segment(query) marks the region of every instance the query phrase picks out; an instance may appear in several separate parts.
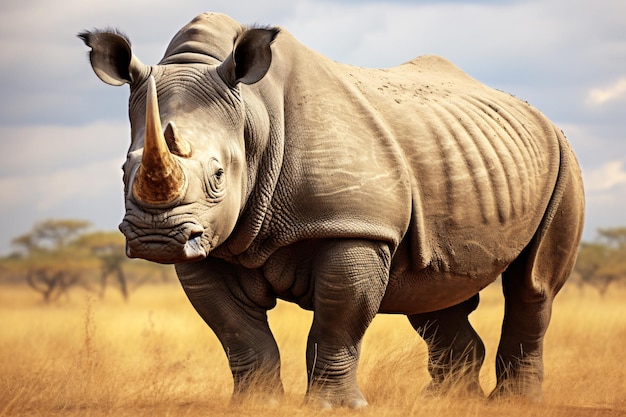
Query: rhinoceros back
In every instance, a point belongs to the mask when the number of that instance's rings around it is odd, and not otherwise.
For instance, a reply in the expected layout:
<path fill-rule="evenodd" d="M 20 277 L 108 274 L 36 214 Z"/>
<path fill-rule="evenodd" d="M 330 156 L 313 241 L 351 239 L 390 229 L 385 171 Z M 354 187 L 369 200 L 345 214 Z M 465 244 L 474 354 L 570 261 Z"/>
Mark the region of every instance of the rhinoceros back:
<path fill-rule="evenodd" d="M 445 60 L 437 57 L 422 57 L 391 70 L 390 78 L 403 83 L 393 95 L 395 102 L 406 105 L 402 116 L 395 113 L 391 102 L 383 112 L 389 111 L 388 120 L 396 121 L 406 119 L 406 109 L 414 115 L 406 124 L 389 123 L 399 127 L 396 136 L 412 174 L 413 193 L 412 229 L 404 238 L 414 237 L 413 248 L 420 248 L 413 254 L 415 266 L 479 275 L 502 267 L 514 259 L 532 238 L 543 217 L 554 189 L 559 171 L 561 148 L 565 142 L 563 135 L 549 120 L 533 107 L 509 94 L 489 88 L 466 74 Z"/>

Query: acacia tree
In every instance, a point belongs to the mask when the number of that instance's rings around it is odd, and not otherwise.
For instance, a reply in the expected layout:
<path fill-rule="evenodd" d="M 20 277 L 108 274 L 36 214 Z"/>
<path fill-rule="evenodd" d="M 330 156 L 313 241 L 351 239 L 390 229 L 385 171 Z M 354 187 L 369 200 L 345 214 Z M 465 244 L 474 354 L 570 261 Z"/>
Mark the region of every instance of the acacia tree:
<path fill-rule="evenodd" d="M 602 228 L 598 229 L 598 233 L 601 240 L 607 242 L 608 246 L 616 250 L 622 250 L 626 249 L 626 227 L 619 227 L 617 228 Z"/>
<path fill-rule="evenodd" d="M 581 284 L 589 284 L 597 288 L 601 295 L 605 294 L 611 284 L 617 282 L 626 280 L 626 227 L 617 228 L 599 229 L 598 234 L 599 238 L 594 242 L 584 242 L 581 244 L 575 269 L 579 276 Z"/>
<path fill-rule="evenodd" d="M 48 220 L 35 224 L 31 231 L 13 239 L 12 243 L 21 250 L 23 258 L 26 264 L 26 283 L 36 291 L 42 294 L 43 298 L 46 303 L 57 299 L 71 287 L 78 284 L 84 269 L 83 259 L 75 253 L 75 248 L 70 244 L 77 236 L 90 226 L 90 222 L 81 220 Z"/>
<path fill-rule="evenodd" d="M 593 243 L 583 242 L 580 247 L 576 264 L 575 270 L 578 274 L 580 284 L 588 284 L 597 287 L 601 294 L 605 293 L 610 281 L 600 276 L 598 273 L 604 266 L 610 257 L 610 250 L 604 243 Z"/>
<path fill-rule="evenodd" d="M 124 299 L 128 299 L 128 286 L 127 279 L 122 266 L 127 260 L 125 252 L 125 240 L 123 236 L 120 232 L 113 231 L 111 232 L 94 232 L 80 236 L 72 245 L 88 250 L 93 255 L 99 259 L 100 263 L 100 298 L 103 298 L 107 285 L 108 277 L 113 276 L 119 285 L 120 291 Z"/>

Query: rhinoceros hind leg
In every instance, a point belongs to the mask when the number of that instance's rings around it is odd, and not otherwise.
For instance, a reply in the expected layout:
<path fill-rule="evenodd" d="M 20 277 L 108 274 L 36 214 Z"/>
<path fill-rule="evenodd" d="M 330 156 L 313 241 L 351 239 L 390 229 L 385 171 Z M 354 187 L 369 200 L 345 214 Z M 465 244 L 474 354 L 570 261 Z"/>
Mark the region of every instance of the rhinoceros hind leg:
<path fill-rule="evenodd" d="M 524 290 L 522 286 L 525 262 L 518 260 L 503 274 L 503 285 L 505 297 L 505 313 L 500 342 L 496 358 L 496 368 L 497 384 L 494 390 L 490 395 L 490 399 L 514 397 L 519 397 L 534 401 L 542 401 L 543 361 L 543 339 L 550 319 L 552 299 L 537 294 L 536 299 Z"/>
<path fill-rule="evenodd" d="M 583 222 L 584 206 L 580 173 L 569 148 L 563 145 L 561 159 L 561 167 L 554 193 L 538 230 L 530 243 L 502 275 L 503 290 L 505 298 L 505 313 L 500 342 L 496 358 L 497 385 L 490 397 L 517 396 L 533 401 L 542 399 L 543 362 L 543 339 L 550 320 L 553 300 L 573 269 L 581 236 Z"/>
<path fill-rule="evenodd" d="M 454 393 L 466 393 L 472 395 L 483 395 L 479 382 L 479 372 L 484 360 L 485 352 L 484 344 L 469 322 L 467 317 L 477 306 L 479 302 L 479 295 L 478 294 L 460 304 L 438 311 L 413 315 L 409 316 L 410 323 L 427 343 L 429 352 L 428 369 L 432 379 L 431 383 L 425 388 L 424 393 L 430 395 Z"/>
<path fill-rule="evenodd" d="M 497 384 L 495 390 L 490 394 L 491 399 L 502 397 L 520 397 L 533 402 L 543 401 L 542 386 L 544 370 L 543 363 L 543 342 L 551 317 L 553 299 L 569 274 L 571 260 L 561 264 L 558 254 L 536 252 L 531 248 L 527 248 L 509 267 L 502 275 L 503 290 L 505 298 L 505 311 L 500 341 L 496 358 L 496 370 Z M 550 242 L 542 246 L 543 251 L 550 247 Z M 554 268 L 554 273 L 548 273 L 548 268 Z M 574 254 L 577 243 L 572 243 Z"/>

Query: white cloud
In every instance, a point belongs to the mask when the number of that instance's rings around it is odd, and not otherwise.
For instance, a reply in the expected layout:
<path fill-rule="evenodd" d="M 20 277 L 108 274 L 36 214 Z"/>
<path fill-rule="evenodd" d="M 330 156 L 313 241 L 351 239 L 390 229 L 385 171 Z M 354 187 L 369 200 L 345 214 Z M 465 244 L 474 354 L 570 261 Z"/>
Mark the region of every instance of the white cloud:
<path fill-rule="evenodd" d="M 585 174 L 585 184 L 588 192 L 604 192 L 613 190 L 614 188 L 622 185 L 626 185 L 626 171 L 624 168 L 624 161 L 616 160 L 604 163 L 602 166 L 596 169 L 592 170 Z"/>
<path fill-rule="evenodd" d="M 2 163 L 0 167 L 0 176 L 32 175 L 34 173 L 49 173 L 64 167 L 75 166 L 82 166 L 91 162 L 107 160 L 116 157 L 123 163 L 127 149 L 130 142 L 130 129 L 127 121 L 113 122 L 98 121 L 90 124 L 79 126 L 64 126 L 52 125 L 30 126 L 0 126 L 0 155 L 2 155 Z"/>
<path fill-rule="evenodd" d="M 86 165 L 68 167 L 57 171 L 0 178 L 0 193 L 3 197 L 3 209 L 13 206 L 28 204 L 45 217 L 45 213 L 80 200 L 99 199 L 103 194 L 108 193 L 112 189 L 122 189 L 120 164 L 118 159 L 93 163 Z"/>
<path fill-rule="evenodd" d="M 586 193 L 586 223 L 583 237 L 586 241 L 594 238 L 597 230 L 603 228 L 619 226 L 623 226 L 626 221 L 625 213 L 626 205 L 626 163 L 622 160 L 613 160 L 605 163 L 596 169 L 584 172 L 584 176 Z"/>
<path fill-rule="evenodd" d="M 594 88 L 589 91 L 588 97 L 588 101 L 593 105 L 599 106 L 611 101 L 618 100 L 622 98 L 626 97 L 626 77 L 622 77 L 612 84 L 608 86 L 600 88 Z"/>
<path fill-rule="evenodd" d="M 499 3 L 497 7 L 479 2 L 367 2 L 363 4 L 355 2 L 321 2 L 305 1 L 299 2 L 292 17 L 284 23 L 286 28 L 305 44 L 338 61 L 370 67 L 387 67 L 400 64 L 421 54 L 432 53 L 444 56 L 465 67 L 471 64 L 483 71 L 490 71 L 489 67 L 502 66 L 512 60 L 522 60 L 529 56 L 543 56 L 542 63 L 551 55 L 552 50 L 563 41 L 566 32 L 565 23 L 553 19 L 545 12 L 543 3 L 527 2 Z M 530 25 L 543 29 L 528 31 Z"/>

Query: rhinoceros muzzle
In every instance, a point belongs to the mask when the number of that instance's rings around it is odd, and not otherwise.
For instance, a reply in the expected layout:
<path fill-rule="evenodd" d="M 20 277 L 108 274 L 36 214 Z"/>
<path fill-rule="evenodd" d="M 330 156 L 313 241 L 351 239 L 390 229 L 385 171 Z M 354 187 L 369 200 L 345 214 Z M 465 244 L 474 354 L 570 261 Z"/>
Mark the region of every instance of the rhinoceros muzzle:
<path fill-rule="evenodd" d="M 198 224 L 189 222 L 173 227 L 164 226 L 156 229 L 136 224 L 127 216 L 120 225 L 120 229 L 127 239 L 126 248 L 127 256 L 131 258 L 140 258 L 155 262 L 171 264 L 196 261 L 203 259 L 207 256 L 207 251 L 202 242 L 204 235 L 203 228 Z"/>

